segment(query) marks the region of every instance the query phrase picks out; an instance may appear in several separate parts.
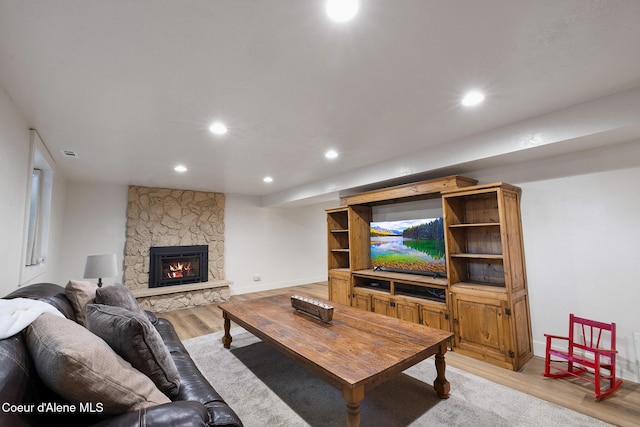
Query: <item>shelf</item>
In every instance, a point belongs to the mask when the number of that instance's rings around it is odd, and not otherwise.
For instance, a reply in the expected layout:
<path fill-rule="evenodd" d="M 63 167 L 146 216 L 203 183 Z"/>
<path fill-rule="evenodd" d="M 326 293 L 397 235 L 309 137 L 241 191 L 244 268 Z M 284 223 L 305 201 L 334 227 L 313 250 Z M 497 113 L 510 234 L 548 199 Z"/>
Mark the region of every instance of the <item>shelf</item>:
<path fill-rule="evenodd" d="M 373 283 L 359 284 L 354 286 L 354 289 L 361 289 L 369 291 L 374 291 L 381 292 L 386 294 L 390 294 L 390 284 L 391 283 L 388 282 L 384 283 Z"/>
<path fill-rule="evenodd" d="M 331 209 L 327 211 L 327 220 L 328 228 L 331 232 L 338 231 L 343 232 L 341 230 L 348 231 L 349 227 L 348 218 L 348 211 L 344 209 Z"/>
<path fill-rule="evenodd" d="M 504 286 L 500 286 L 475 282 L 460 282 L 451 286 L 451 295 L 464 295 L 501 300 L 502 301 L 508 300 L 508 295 L 507 290 Z"/>
<path fill-rule="evenodd" d="M 451 290 L 453 291 L 461 289 L 468 289 L 481 290 L 493 292 L 506 293 L 506 287 L 489 283 L 479 282 L 459 282 L 451 286 Z"/>
<path fill-rule="evenodd" d="M 464 253 L 459 253 L 457 254 L 450 254 L 451 258 L 477 259 L 498 260 L 502 260 L 504 255 L 500 254 L 486 254 Z"/>
<path fill-rule="evenodd" d="M 366 278 L 388 280 L 396 282 L 400 282 L 410 284 L 415 284 L 421 286 L 431 286 L 435 287 L 446 288 L 447 284 L 447 278 L 437 278 L 415 274 L 404 273 L 384 271 L 369 269 L 364 270 L 358 270 L 353 272 L 354 277 L 361 277 Z"/>
<path fill-rule="evenodd" d="M 491 222 L 487 222 L 485 223 L 467 223 L 453 224 L 449 225 L 449 228 L 461 228 L 480 227 L 498 227 L 501 225 L 498 223 Z"/>
<path fill-rule="evenodd" d="M 401 283 L 395 283 L 395 295 L 400 296 L 404 296 L 446 304 L 446 290 L 441 288 L 431 287 Z"/>
<path fill-rule="evenodd" d="M 349 259 L 350 255 L 350 251 L 347 249 L 335 248 L 329 250 L 328 263 L 328 270 L 341 269 L 345 269 L 349 272 L 350 263 Z"/>

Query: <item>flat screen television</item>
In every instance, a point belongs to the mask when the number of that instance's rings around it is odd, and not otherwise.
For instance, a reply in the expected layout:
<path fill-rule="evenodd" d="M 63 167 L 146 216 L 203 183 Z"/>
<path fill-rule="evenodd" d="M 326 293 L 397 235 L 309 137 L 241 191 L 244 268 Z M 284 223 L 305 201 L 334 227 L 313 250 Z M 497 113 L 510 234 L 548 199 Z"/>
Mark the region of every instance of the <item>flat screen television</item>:
<path fill-rule="evenodd" d="M 371 241 L 371 266 L 377 270 L 400 272 L 427 275 L 435 277 L 446 277 L 445 251 L 443 217 L 418 219 L 374 222 L 370 223 Z"/>

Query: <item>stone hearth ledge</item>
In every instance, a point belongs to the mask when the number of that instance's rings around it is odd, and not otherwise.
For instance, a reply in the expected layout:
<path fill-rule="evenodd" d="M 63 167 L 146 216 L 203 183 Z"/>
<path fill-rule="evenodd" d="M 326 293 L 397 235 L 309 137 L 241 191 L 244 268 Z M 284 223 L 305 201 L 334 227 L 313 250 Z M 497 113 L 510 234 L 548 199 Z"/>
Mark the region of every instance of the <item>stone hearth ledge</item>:
<path fill-rule="evenodd" d="M 209 304 L 228 301 L 230 297 L 230 292 L 229 287 L 233 282 L 226 280 L 215 280 L 211 281 L 191 284 L 132 290 L 132 293 L 140 305 L 142 309 L 154 312 L 163 312 Z"/>

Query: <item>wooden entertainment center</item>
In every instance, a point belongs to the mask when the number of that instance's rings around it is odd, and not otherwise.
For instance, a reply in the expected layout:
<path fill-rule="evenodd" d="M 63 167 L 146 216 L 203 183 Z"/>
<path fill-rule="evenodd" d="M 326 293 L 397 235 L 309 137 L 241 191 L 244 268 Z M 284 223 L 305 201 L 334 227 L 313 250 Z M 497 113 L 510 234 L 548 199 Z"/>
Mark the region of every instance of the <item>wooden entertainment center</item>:
<path fill-rule="evenodd" d="M 453 332 L 454 336 L 453 350 L 512 370 L 519 370 L 533 355 L 531 330 L 520 214 L 520 188 L 504 183 L 478 185 L 476 180 L 460 176 L 451 176 L 442 178 L 380 189 L 341 198 L 341 206 L 327 210 L 329 300 L 336 302 Z M 376 270 L 370 266 L 372 207 L 435 198 L 441 198 L 443 212 L 447 278 Z"/>

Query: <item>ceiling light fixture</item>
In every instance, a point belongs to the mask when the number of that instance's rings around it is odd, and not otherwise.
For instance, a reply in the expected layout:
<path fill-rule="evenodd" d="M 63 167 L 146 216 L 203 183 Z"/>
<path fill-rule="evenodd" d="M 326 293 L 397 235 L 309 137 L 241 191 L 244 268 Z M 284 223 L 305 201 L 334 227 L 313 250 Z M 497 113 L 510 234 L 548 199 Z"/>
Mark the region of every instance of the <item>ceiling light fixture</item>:
<path fill-rule="evenodd" d="M 330 150 L 325 153 L 325 157 L 328 159 L 334 159 L 338 157 L 338 155 L 337 151 L 334 150 Z"/>
<path fill-rule="evenodd" d="M 273 178 L 269 176 L 267 176 L 263 178 L 263 180 L 265 183 L 269 183 L 273 182 Z"/>
<path fill-rule="evenodd" d="M 469 107 L 471 106 L 475 106 L 483 102 L 485 98 L 484 94 L 482 92 L 476 91 L 469 91 L 463 98 L 461 102 L 463 106 Z"/>
<path fill-rule="evenodd" d="M 174 167 L 174 170 L 177 172 L 182 173 L 187 171 L 187 168 L 183 165 L 178 165 Z"/>
<path fill-rule="evenodd" d="M 359 0 L 327 0 L 325 8 L 326 12 L 330 19 L 336 22 L 345 22 L 350 20 L 355 17 L 358 12 L 359 8 Z"/>
<path fill-rule="evenodd" d="M 209 128 L 210 132 L 211 132 L 217 135 L 222 135 L 227 134 L 228 130 L 225 124 L 221 122 L 215 122 L 211 124 Z"/>

